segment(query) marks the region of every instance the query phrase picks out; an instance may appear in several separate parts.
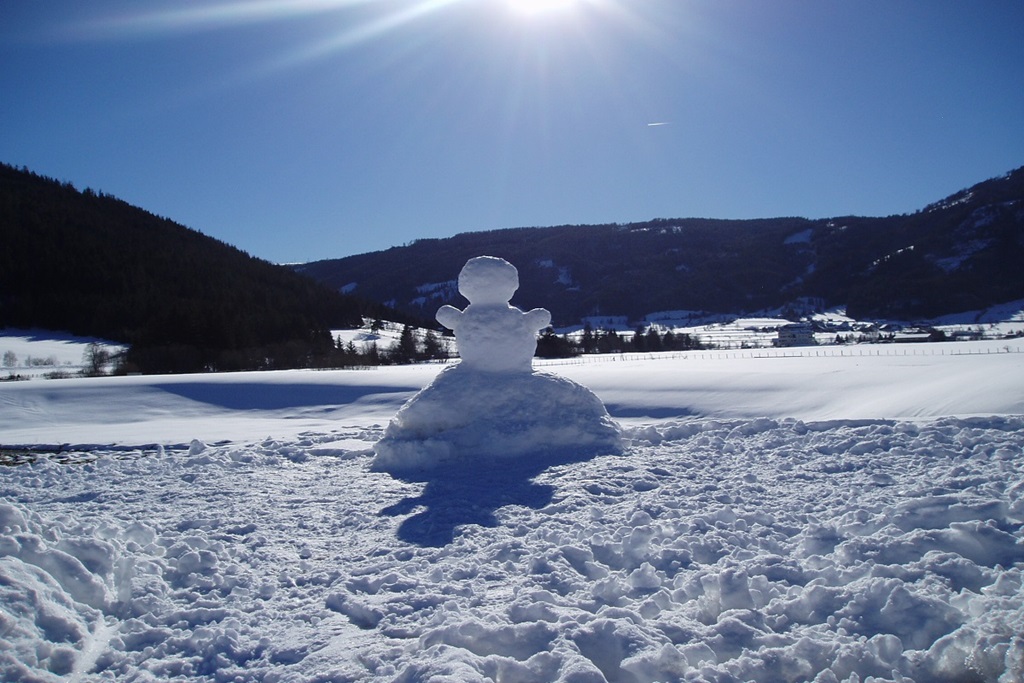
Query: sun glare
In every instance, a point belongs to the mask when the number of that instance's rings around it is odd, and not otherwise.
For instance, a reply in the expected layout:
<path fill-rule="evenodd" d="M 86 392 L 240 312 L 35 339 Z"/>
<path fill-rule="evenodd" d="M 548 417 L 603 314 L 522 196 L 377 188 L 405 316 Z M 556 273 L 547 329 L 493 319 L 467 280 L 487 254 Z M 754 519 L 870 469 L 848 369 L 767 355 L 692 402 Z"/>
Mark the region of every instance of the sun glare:
<path fill-rule="evenodd" d="M 566 10 L 577 4 L 579 0 L 506 0 L 508 4 L 514 11 L 523 15 L 534 16 L 562 10 Z"/>

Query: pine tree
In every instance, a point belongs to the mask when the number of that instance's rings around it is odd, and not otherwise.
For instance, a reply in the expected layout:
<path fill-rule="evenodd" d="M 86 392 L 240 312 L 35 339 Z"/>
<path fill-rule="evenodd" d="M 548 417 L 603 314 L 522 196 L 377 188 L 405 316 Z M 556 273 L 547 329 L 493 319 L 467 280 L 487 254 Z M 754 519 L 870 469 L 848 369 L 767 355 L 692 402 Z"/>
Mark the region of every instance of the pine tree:
<path fill-rule="evenodd" d="M 432 330 L 427 330 L 423 338 L 421 358 L 427 360 L 431 360 L 447 358 L 447 354 L 437 334 Z"/>
<path fill-rule="evenodd" d="M 646 337 L 642 326 L 637 326 L 632 339 L 633 349 L 638 352 L 643 352 L 647 350 Z"/>
<path fill-rule="evenodd" d="M 646 350 L 650 352 L 657 352 L 662 350 L 662 342 L 661 337 L 655 328 L 651 326 L 646 336 Z"/>
<path fill-rule="evenodd" d="M 542 358 L 562 358 L 571 357 L 577 355 L 577 348 L 564 336 L 560 336 L 555 333 L 552 327 L 548 327 L 543 332 L 538 339 L 537 344 L 536 356 Z"/>
<path fill-rule="evenodd" d="M 590 354 L 596 352 L 596 345 L 593 330 L 589 322 L 586 322 L 581 339 L 581 351 L 585 354 Z"/>

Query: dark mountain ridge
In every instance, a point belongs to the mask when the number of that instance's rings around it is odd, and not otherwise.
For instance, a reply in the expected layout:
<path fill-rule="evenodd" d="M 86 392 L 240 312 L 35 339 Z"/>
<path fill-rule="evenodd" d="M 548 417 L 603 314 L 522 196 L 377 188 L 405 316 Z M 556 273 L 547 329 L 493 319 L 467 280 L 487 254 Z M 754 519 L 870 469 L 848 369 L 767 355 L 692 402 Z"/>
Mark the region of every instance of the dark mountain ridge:
<path fill-rule="evenodd" d="M 683 310 L 740 315 L 765 310 L 846 305 L 849 315 L 863 319 L 921 319 L 982 308 L 1024 297 L 1024 167 L 961 191 L 911 214 L 881 218 L 850 217 L 814 220 L 796 217 L 752 220 L 658 219 L 641 223 L 509 229 L 422 240 L 389 250 L 291 267 L 271 265 L 224 243 L 106 195 L 0 164 L 0 326 L 57 330 L 129 343 L 131 366 L 144 371 L 224 370 L 302 366 L 333 350 L 329 330 L 357 326 L 365 316 L 409 322 L 431 318 L 441 303 L 463 304 L 454 281 L 465 260 L 484 253 L 504 257 L 520 268 L 521 287 L 513 302 L 525 308 L 544 306 L 553 312 L 556 325 L 573 325 L 586 315 L 625 316 L 635 322 L 656 311 Z"/>
<path fill-rule="evenodd" d="M 0 164 L 0 233 L 4 238 L 0 256 L 0 327 L 43 328 L 131 344 L 130 360 L 143 371 L 225 370 L 302 365 L 307 355 L 331 341 L 330 330 L 361 325 L 363 314 L 380 314 L 380 308 L 340 294 L 288 268 L 259 260 L 227 244 L 106 195 Z"/>
<path fill-rule="evenodd" d="M 854 216 L 812 220 L 798 217 L 748 220 L 658 219 L 640 223 L 522 228 L 466 233 L 443 239 L 426 239 L 383 251 L 298 265 L 294 268 L 337 290 L 351 292 L 427 319 L 440 304 L 462 302 L 454 281 L 466 259 L 483 254 L 504 257 L 519 268 L 521 286 L 513 302 L 524 308 L 543 306 L 552 311 L 556 325 L 571 325 L 590 315 L 625 316 L 635 321 L 654 311 L 685 310 L 742 314 L 815 302 L 822 307 L 845 305 L 851 316 L 867 319 L 925 319 L 1024 298 L 1024 167 L 961 191 L 912 214 L 875 218 Z"/>

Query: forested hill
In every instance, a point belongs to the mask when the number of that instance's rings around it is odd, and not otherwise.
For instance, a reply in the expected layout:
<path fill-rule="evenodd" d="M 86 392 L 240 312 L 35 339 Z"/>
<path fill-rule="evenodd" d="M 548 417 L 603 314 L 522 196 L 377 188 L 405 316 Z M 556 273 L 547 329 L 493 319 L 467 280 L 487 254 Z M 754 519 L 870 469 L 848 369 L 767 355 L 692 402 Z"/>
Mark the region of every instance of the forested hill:
<path fill-rule="evenodd" d="M 130 343 L 133 363 L 145 371 L 183 371 L 213 368 L 222 370 L 299 365 L 303 357 L 330 340 L 329 329 L 360 325 L 365 308 L 356 298 L 344 296 L 291 269 L 256 259 L 233 247 L 117 199 L 0 164 L 0 327 L 42 328 Z"/>
<path fill-rule="evenodd" d="M 513 302 L 524 308 L 544 306 L 553 312 L 556 324 L 571 325 L 588 315 L 618 315 L 636 320 L 655 311 L 686 310 L 737 314 L 803 305 L 810 299 L 822 306 L 846 305 L 850 314 L 861 318 L 920 319 L 981 308 L 1024 297 L 1024 172 L 1023 168 L 962 191 L 912 214 L 880 218 L 848 217 L 827 219 L 781 218 L 757 220 L 660 219 L 642 223 L 513 229 L 461 234 L 447 239 L 427 239 L 385 251 L 296 266 L 334 289 L 352 292 L 427 318 L 442 303 L 460 303 L 454 280 L 465 260 L 484 254 L 506 258 L 518 267 L 522 285 Z"/>

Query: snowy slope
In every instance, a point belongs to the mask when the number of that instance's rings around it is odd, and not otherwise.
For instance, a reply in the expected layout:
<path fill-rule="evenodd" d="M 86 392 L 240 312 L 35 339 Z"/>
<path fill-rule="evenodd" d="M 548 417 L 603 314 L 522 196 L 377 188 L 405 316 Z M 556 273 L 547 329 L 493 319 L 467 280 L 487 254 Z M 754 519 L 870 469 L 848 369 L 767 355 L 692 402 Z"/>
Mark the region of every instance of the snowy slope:
<path fill-rule="evenodd" d="M 95 343 L 112 355 L 124 350 L 125 346 L 98 339 L 84 338 L 61 333 L 39 330 L 21 330 L 10 328 L 0 328 L 0 354 L 3 358 L 2 376 L 13 375 L 24 377 L 42 377 L 48 374 L 57 373 L 70 375 L 79 373 L 85 364 L 84 358 L 90 343 Z"/>
<path fill-rule="evenodd" d="M 36 461 L 5 469 L 0 484 L 0 680 L 51 681 L 845 681 L 1020 681 L 1024 672 L 1024 356 L 991 342 L 899 348 L 901 355 L 787 356 L 782 352 L 708 353 L 544 366 L 591 387 L 626 428 L 627 452 L 576 462 L 571 452 L 490 468 L 466 468 L 406 481 L 369 470 L 370 448 L 397 407 L 437 373 L 438 365 L 351 371 L 37 381 L 0 385 L 0 443 L 109 445 L 46 456 L 6 452 L 7 459 Z"/>

